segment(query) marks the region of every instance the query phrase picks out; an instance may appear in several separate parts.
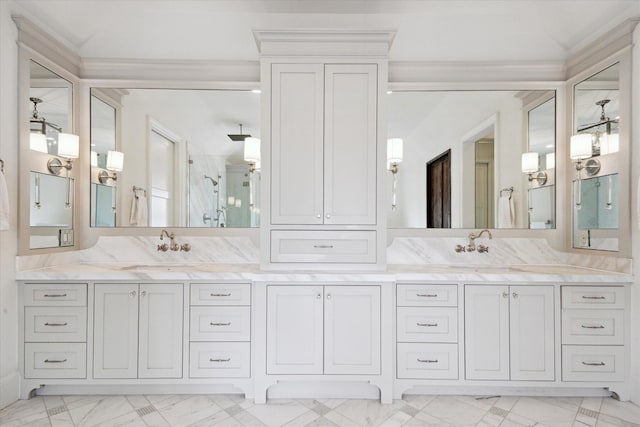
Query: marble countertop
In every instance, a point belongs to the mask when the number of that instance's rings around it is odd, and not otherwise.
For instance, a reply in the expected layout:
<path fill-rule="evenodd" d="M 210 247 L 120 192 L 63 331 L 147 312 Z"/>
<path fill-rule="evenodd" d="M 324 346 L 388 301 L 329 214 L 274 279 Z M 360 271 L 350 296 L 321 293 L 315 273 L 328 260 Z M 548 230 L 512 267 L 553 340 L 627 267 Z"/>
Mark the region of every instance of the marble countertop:
<path fill-rule="evenodd" d="M 384 271 L 263 271 L 258 264 L 246 263 L 160 263 L 82 262 L 71 264 L 21 270 L 17 272 L 16 279 L 24 281 L 43 280 L 104 281 L 172 281 L 226 280 L 230 281 L 315 282 L 319 281 L 332 282 L 363 282 L 380 281 L 384 282 L 437 281 L 457 283 L 478 283 L 497 282 L 520 283 L 594 283 L 599 284 L 632 282 L 632 275 L 563 264 L 537 265 L 426 265 L 398 264 L 390 265 Z"/>

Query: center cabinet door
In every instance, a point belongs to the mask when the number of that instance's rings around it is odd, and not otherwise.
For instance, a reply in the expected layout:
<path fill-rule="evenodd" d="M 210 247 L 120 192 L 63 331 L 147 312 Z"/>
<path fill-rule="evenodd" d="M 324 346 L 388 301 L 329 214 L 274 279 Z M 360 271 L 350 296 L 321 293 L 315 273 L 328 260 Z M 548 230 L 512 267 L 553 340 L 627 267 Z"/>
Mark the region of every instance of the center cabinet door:
<path fill-rule="evenodd" d="M 271 152 L 271 220 L 273 224 L 323 224 L 323 100 L 324 68 L 323 64 L 272 64 Z"/>
<path fill-rule="evenodd" d="M 183 310 L 183 284 L 140 284 L 139 317 L 139 363 L 138 378 L 182 378 Z"/>
<path fill-rule="evenodd" d="M 380 315 L 380 286 L 325 286 L 325 308 L 324 331 L 325 342 L 324 355 L 324 374 L 376 375 L 380 373 L 381 334 Z"/>
<path fill-rule="evenodd" d="M 323 286 L 267 286 L 267 374 L 323 374 L 323 313 L 324 297 Z"/>

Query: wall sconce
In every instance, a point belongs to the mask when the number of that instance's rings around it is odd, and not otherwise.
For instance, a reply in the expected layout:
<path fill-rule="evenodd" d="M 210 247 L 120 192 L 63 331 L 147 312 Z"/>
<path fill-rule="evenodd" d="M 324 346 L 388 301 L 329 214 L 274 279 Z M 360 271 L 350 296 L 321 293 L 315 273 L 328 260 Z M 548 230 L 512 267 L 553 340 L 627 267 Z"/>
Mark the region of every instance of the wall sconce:
<path fill-rule="evenodd" d="M 555 169 L 555 153 L 547 153 L 545 157 L 545 165 L 547 170 L 550 169 Z"/>
<path fill-rule="evenodd" d="M 38 113 L 37 106 L 38 104 L 43 102 L 42 99 L 35 97 L 29 97 L 30 101 L 34 104 L 32 116 L 30 120 L 30 149 L 48 154 L 47 133 L 47 126 L 59 133 L 62 131 L 61 127 L 46 121 L 44 117 L 40 117 Z"/>
<path fill-rule="evenodd" d="M 120 172 L 123 170 L 124 158 L 124 153 L 117 151 L 108 151 L 107 154 L 106 170 L 101 170 L 98 174 L 98 179 L 101 184 L 106 184 L 110 180 L 117 181 L 117 176 L 116 172 Z M 110 175 L 108 171 L 114 172 Z"/>
<path fill-rule="evenodd" d="M 593 154 L 593 143 L 592 134 L 577 134 L 572 136 L 570 140 L 570 158 L 575 161 L 575 167 L 578 173 L 578 179 L 580 176 L 580 171 L 585 169 L 588 176 L 596 175 L 599 171 L 601 166 L 599 160 L 591 158 Z M 584 164 L 582 163 L 584 159 L 588 159 Z"/>
<path fill-rule="evenodd" d="M 528 180 L 530 183 L 535 180 L 536 180 L 539 185 L 544 185 L 548 179 L 546 171 L 539 171 L 539 158 L 538 153 L 534 152 L 528 152 L 522 154 L 521 168 L 523 173 L 528 174 Z"/>
<path fill-rule="evenodd" d="M 391 172 L 393 177 L 392 188 L 392 210 L 397 210 L 397 182 L 398 164 L 403 161 L 403 139 L 399 138 L 391 138 L 387 140 L 387 170 Z"/>
<path fill-rule="evenodd" d="M 94 151 L 91 151 L 91 155 L 90 162 L 91 167 L 98 167 L 98 153 Z"/>
<path fill-rule="evenodd" d="M 72 160 L 79 158 L 79 136 L 73 134 L 59 133 L 58 136 L 58 156 L 65 158 L 66 163 L 63 164 L 61 160 L 57 157 L 50 158 L 47 164 L 47 166 L 50 172 L 55 175 L 60 175 L 62 169 L 66 169 L 68 171 L 72 169 Z"/>

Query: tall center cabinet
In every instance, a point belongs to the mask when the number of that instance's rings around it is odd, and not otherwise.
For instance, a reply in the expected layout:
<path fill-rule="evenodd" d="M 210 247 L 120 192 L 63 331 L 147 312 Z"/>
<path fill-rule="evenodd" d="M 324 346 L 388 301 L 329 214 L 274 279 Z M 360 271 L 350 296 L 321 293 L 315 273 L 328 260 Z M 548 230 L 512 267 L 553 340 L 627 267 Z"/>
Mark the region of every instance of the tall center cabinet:
<path fill-rule="evenodd" d="M 315 267 L 366 268 L 384 267 L 386 211 L 381 191 L 386 185 L 385 163 L 386 131 L 383 118 L 387 79 L 387 55 L 393 32 L 365 32 L 255 31 L 260 50 L 263 112 L 261 125 L 262 181 L 261 240 L 263 251 L 262 265 L 263 269 L 290 269 Z"/>

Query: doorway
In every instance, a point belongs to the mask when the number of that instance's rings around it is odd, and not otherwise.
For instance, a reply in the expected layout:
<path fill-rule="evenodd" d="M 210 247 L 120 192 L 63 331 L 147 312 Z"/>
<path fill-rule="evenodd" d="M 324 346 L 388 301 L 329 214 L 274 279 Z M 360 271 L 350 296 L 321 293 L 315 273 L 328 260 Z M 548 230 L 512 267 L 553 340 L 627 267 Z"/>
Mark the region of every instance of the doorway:
<path fill-rule="evenodd" d="M 475 142 L 475 228 L 494 228 L 494 149 L 494 140 L 491 138 L 484 138 Z"/>
<path fill-rule="evenodd" d="M 427 191 L 427 228 L 451 228 L 451 149 L 426 163 Z"/>

